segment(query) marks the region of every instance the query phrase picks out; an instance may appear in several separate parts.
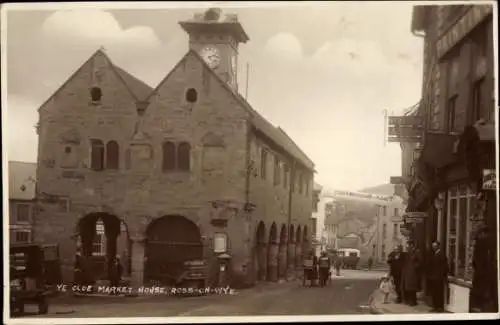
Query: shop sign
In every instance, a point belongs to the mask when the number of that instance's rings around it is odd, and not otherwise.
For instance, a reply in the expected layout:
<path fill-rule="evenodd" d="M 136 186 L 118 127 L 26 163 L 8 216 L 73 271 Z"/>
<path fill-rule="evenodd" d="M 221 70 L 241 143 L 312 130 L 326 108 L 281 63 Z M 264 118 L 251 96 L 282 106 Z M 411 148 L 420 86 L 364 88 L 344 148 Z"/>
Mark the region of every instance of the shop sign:
<path fill-rule="evenodd" d="M 492 13 L 493 6 L 490 4 L 486 5 L 472 5 L 468 11 L 457 23 L 453 25 L 451 29 L 438 40 L 436 45 L 437 47 L 437 55 L 440 59 L 444 55 L 479 24 L 490 14 Z"/>
<path fill-rule="evenodd" d="M 388 119 L 388 142 L 421 142 L 424 126 L 424 118 L 421 116 L 390 116 Z"/>
<path fill-rule="evenodd" d="M 485 169 L 484 171 L 483 169 L 482 189 L 485 190 L 496 190 L 496 171 L 491 169 Z"/>
<path fill-rule="evenodd" d="M 214 236 L 214 253 L 225 253 L 227 250 L 227 235 L 224 233 L 216 233 Z"/>
<path fill-rule="evenodd" d="M 426 219 L 427 215 L 427 213 L 425 212 L 407 212 L 404 217 L 405 224 L 406 223 L 421 223 Z"/>

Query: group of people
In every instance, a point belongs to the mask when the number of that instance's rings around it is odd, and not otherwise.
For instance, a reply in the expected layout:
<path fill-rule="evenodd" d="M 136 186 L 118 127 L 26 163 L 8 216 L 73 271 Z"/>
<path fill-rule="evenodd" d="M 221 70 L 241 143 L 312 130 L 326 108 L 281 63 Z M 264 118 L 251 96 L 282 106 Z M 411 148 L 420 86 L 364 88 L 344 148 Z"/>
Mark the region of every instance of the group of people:
<path fill-rule="evenodd" d="M 78 249 L 75 254 L 74 267 L 74 278 L 76 284 L 89 284 L 95 281 L 92 277 L 89 273 L 90 272 L 88 262 L 83 256 L 80 250 Z M 107 258 L 105 258 L 106 272 L 108 273 L 108 277 L 112 286 L 119 286 L 122 280 L 123 270 L 123 266 L 118 255 L 113 262 L 111 272 L 107 272 L 109 267 Z"/>
<path fill-rule="evenodd" d="M 448 264 L 446 256 L 441 250 L 438 242 L 432 243 L 432 253 L 424 263 L 423 257 L 420 251 L 415 247 L 413 242 L 408 242 L 407 252 L 404 252 L 401 245 L 397 246 L 394 251 L 389 254 L 388 259 L 390 270 L 389 274 L 393 281 L 398 303 L 404 303 L 413 306 L 417 305 L 417 294 L 421 289 L 422 277 L 426 276 L 432 292 L 432 312 L 444 312 L 444 297 L 447 280 L 448 270 Z"/>
<path fill-rule="evenodd" d="M 332 260 L 325 251 L 321 252 L 319 259 L 312 250 L 304 261 L 303 266 L 304 270 L 303 281 L 303 285 L 305 286 L 308 280 L 310 286 L 314 286 L 317 280 L 319 280 L 319 285 L 323 287 L 328 284 L 331 277 L 331 269 L 334 265 L 336 272 L 336 276 L 340 275 L 341 260 L 337 257 Z"/>

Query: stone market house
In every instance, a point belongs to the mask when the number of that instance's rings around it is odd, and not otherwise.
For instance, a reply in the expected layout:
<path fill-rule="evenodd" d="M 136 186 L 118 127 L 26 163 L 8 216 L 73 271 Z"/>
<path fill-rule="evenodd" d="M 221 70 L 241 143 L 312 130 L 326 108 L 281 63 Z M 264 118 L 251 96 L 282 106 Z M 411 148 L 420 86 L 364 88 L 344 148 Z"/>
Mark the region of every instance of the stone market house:
<path fill-rule="evenodd" d="M 92 55 L 39 109 L 38 183 L 37 190 L 39 209 L 33 224 L 35 242 L 56 242 L 60 244 L 64 280 L 73 280 L 73 262 L 76 249 L 80 246 L 84 256 L 91 258 L 97 231 L 104 233 L 105 250 L 110 273 L 115 255 L 124 255 L 129 264 L 133 285 L 155 282 L 172 283 L 181 275 L 184 261 L 205 259 L 209 266 L 209 284 L 215 285 L 219 278 L 220 254 L 228 254 L 231 285 L 248 286 L 259 280 L 275 281 L 291 274 L 302 264 L 302 254 L 310 249 L 314 164 L 282 129 L 274 126 L 253 109 L 238 93 L 237 77 L 238 45 L 250 40 L 234 14 L 221 18 L 218 10 L 209 10 L 179 24 L 189 36 L 189 50 L 158 85 L 153 89 L 114 64 L 102 49 Z M 122 253 L 116 243 L 124 238 L 127 244 Z"/>

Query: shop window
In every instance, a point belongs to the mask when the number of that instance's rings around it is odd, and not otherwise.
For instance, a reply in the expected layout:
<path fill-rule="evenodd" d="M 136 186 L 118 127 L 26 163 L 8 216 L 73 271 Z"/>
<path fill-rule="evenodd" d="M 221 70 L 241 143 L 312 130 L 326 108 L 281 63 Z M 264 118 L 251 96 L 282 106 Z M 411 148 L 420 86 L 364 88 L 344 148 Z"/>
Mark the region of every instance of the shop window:
<path fill-rule="evenodd" d="M 16 221 L 19 222 L 29 222 L 31 219 L 31 207 L 29 204 L 23 203 L 18 203 L 16 206 Z"/>
<path fill-rule="evenodd" d="M 165 171 L 175 170 L 176 158 L 176 148 L 174 143 L 172 142 L 166 142 L 163 144 L 162 151 L 162 170 Z"/>
<path fill-rule="evenodd" d="M 467 278 L 466 272 L 469 261 L 468 251 L 471 244 L 469 236 L 470 226 L 470 219 L 474 204 L 476 194 L 467 186 L 452 187 L 448 192 L 447 227 L 447 253 L 450 263 L 450 272 L 452 276 L 463 279 Z"/>
<path fill-rule="evenodd" d="M 189 143 L 185 142 L 181 142 L 183 143 L 180 143 L 177 149 L 177 160 L 178 158 L 177 165 L 179 170 L 185 171 L 189 171 L 190 169 L 190 152 L 191 148 Z"/>
<path fill-rule="evenodd" d="M 106 146 L 106 168 L 109 169 L 118 169 L 119 167 L 119 146 L 117 142 L 115 141 L 109 141 Z"/>
<path fill-rule="evenodd" d="M 261 178 L 265 180 L 267 176 L 267 152 L 266 150 L 262 148 L 261 151 L 261 161 L 260 172 Z"/>

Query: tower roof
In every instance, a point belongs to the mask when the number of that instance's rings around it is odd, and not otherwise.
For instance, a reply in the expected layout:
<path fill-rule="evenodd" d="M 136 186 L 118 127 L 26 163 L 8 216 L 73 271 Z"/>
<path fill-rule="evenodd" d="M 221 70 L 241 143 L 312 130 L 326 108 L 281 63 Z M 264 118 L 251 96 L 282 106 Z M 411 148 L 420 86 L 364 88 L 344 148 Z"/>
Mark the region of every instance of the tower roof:
<path fill-rule="evenodd" d="M 234 37 L 239 43 L 246 43 L 249 39 L 249 38 L 240 22 L 239 22 L 236 14 L 226 14 L 224 19 L 220 19 L 220 9 L 212 8 L 206 11 L 202 14 L 196 14 L 190 19 L 186 21 L 180 21 L 179 24 L 189 35 L 194 34 L 205 33 L 228 34 Z"/>

